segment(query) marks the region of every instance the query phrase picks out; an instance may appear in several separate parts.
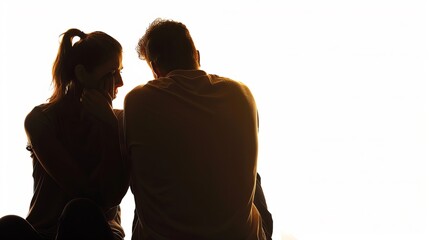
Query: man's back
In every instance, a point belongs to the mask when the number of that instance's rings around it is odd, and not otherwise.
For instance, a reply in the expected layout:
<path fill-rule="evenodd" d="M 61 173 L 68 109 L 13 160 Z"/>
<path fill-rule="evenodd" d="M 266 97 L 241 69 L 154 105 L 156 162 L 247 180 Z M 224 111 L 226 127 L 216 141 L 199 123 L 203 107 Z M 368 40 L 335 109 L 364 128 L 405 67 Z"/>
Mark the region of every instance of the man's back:
<path fill-rule="evenodd" d="M 135 197 L 137 212 L 140 223 L 141 239 L 264 239 L 259 214 L 253 203 L 256 174 L 257 150 L 257 110 L 251 93 L 246 86 L 235 81 L 208 74 L 200 70 L 170 72 L 165 78 L 160 78 L 134 89 L 127 95 L 124 106 L 127 144 L 132 163 L 132 190 Z"/>

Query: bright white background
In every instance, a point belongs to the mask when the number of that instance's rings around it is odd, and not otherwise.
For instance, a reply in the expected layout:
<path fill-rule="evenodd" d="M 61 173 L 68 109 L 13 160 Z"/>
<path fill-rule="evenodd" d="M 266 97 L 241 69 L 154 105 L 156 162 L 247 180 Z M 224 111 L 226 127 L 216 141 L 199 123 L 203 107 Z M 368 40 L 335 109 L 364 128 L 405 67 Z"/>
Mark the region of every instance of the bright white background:
<path fill-rule="evenodd" d="M 429 239 L 428 92 L 428 56 L 429 10 L 427 1 L 411 0 L 324 0 L 247 1 L 219 0 L 211 2 L 201 1 L 57 1 L 1 0 L 0 5 L 0 216 L 8 214 L 26 215 L 32 194 L 32 165 L 26 146 L 23 120 L 32 107 L 45 101 L 51 94 L 51 68 L 58 46 L 60 34 L 69 28 L 76 27 L 86 32 L 102 30 L 118 39 L 124 47 L 123 76 L 125 84 L 114 103 L 116 108 L 122 108 L 124 95 L 133 87 L 152 79 L 146 63 L 138 59 L 134 49 L 139 38 L 153 19 L 157 17 L 169 18 L 181 21 L 187 25 L 201 54 L 202 69 L 244 82 L 251 88 L 257 101 L 260 115 L 260 138 L 259 167 L 268 203 L 274 219 L 274 239 L 303 240 L 349 240 L 358 239 L 373 240 L 395 239 L 424 240 Z M 128 240 L 131 235 L 131 222 L 134 205 L 132 195 L 128 194 L 123 201 L 123 220 Z"/>

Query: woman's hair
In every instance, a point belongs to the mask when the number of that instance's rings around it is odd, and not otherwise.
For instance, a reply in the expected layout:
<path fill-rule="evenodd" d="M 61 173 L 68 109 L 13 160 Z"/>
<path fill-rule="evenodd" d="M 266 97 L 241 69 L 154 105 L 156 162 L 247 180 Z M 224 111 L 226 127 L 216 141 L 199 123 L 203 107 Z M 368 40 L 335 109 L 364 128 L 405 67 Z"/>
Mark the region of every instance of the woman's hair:
<path fill-rule="evenodd" d="M 194 69 L 198 66 L 197 51 L 191 36 L 186 26 L 179 22 L 157 18 L 150 24 L 145 33 L 139 40 L 137 45 L 136 50 L 140 59 L 155 63 L 158 67 L 167 72 L 177 69 L 181 69 L 185 70 Z"/>
<path fill-rule="evenodd" d="M 92 71 L 98 66 L 106 62 L 112 58 L 119 56 L 122 52 L 122 46 L 118 41 L 106 33 L 99 31 L 92 32 L 87 34 L 78 29 L 72 28 L 63 33 L 61 41 L 56 58 L 53 65 L 52 72 L 53 79 L 52 80 L 54 87 L 53 93 L 49 99 L 48 99 L 50 103 L 56 102 L 64 96 L 72 83 L 78 84 L 74 72 L 75 66 L 82 64 L 88 72 Z M 75 42 L 73 41 L 76 36 L 80 39 Z"/>

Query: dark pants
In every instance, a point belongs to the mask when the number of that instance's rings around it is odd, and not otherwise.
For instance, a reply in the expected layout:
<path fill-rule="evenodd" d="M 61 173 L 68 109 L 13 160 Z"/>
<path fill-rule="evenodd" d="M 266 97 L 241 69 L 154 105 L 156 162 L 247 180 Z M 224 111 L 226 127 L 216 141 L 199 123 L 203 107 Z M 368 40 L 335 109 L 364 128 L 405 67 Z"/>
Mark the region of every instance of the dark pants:
<path fill-rule="evenodd" d="M 110 227 L 106 220 L 102 211 L 95 203 L 87 199 L 76 199 L 71 201 L 65 206 L 58 223 L 57 237 L 52 238 L 56 240 L 96 240 L 100 239 L 105 240 L 113 240 L 114 236 Z M 0 218 L 0 239 L 3 240 L 49 240 L 42 237 L 32 226 L 28 221 L 18 216 L 12 215 L 8 215 Z"/>
<path fill-rule="evenodd" d="M 260 214 L 262 219 L 262 222 L 264 230 L 266 237 L 267 240 L 271 240 L 272 239 L 273 227 L 273 221 L 271 213 L 268 211 L 268 207 L 265 198 L 261 183 L 261 178 L 258 172 L 257 177 L 256 186 L 254 199 L 254 203 Z"/>

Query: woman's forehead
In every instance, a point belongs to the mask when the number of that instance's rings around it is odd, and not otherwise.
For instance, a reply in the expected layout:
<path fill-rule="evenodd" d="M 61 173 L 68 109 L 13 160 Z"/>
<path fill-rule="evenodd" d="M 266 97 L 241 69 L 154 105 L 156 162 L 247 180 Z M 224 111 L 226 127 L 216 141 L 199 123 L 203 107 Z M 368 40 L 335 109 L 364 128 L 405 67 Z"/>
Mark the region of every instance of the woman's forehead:
<path fill-rule="evenodd" d="M 120 54 L 121 55 L 112 58 L 107 61 L 103 64 L 98 67 L 99 70 L 104 71 L 111 71 L 119 69 L 123 68 L 122 67 L 122 55 Z"/>

